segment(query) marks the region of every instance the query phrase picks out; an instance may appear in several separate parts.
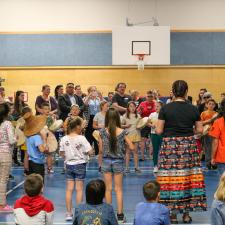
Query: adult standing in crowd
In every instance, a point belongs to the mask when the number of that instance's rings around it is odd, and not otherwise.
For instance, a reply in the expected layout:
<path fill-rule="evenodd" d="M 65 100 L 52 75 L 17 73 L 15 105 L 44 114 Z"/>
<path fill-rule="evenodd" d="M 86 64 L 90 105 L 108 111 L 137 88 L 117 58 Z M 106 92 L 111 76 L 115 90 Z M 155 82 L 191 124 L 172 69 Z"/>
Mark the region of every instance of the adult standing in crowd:
<path fill-rule="evenodd" d="M 83 99 L 83 94 L 81 88 L 81 86 L 80 85 L 76 85 L 75 88 L 75 94 Z"/>
<path fill-rule="evenodd" d="M 157 179 L 160 184 L 160 202 L 166 205 L 171 211 L 171 223 L 178 223 L 177 218 L 177 213 L 183 213 L 183 223 L 189 223 L 193 220 L 188 213 L 192 211 L 202 211 L 207 209 L 206 202 L 206 196 L 203 172 L 201 166 L 200 155 L 194 135 L 193 127 L 195 127 L 195 132 L 200 133 L 204 130 L 201 122 L 199 113 L 196 107 L 188 103 L 186 100 L 188 90 L 188 86 L 186 82 L 182 80 L 176 80 L 171 87 L 175 98 L 173 102 L 162 107 L 159 114 L 156 130 L 156 134 L 163 134 L 163 141 L 159 156 L 159 170 L 157 175 Z"/>
<path fill-rule="evenodd" d="M 11 168 L 12 162 L 12 154 L 11 154 L 13 146 L 16 142 L 16 138 L 14 133 L 14 129 L 10 121 L 7 121 L 6 119 L 9 113 L 10 109 L 9 105 L 6 103 L 1 103 L 0 106 L 0 212 L 12 212 L 13 210 L 8 204 L 7 206 L 6 197 L 7 184 Z"/>
<path fill-rule="evenodd" d="M 211 99 L 212 99 L 212 94 L 209 92 L 205 92 L 203 95 L 203 100 L 201 104 L 199 106 L 198 104 L 198 109 L 200 114 L 207 109 L 206 106 L 208 100 Z M 216 112 L 218 109 L 218 105 L 216 102 L 216 105 L 214 109 Z"/>
<path fill-rule="evenodd" d="M 108 92 L 108 96 L 106 97 L 105 98 L 105 99 L 108 103 L 110 108 L 112 105 L 112 101 L 114 94 L 114 92 Z"/>
<path fill-rule="evenodd" d="M 23 108 L 27 106 L 28 106 L 25 102 L 24 97 L 25 99 L 25 96 L 24 91 L 23 91 L 20 90 L 16 92 L 14 104 L 14 109 L 12 115 L 14 120 L 18 120 L 22 115 L 21 116 Z"/>
<path fill-rule="evenodd" d="M 199 92 L 198 99 L 196 102 L 197 107 L 198 107 L 203 103 L 205 103 L 205 101 L 203 97 L 204 95 L 207 91 L 207 89 L 205 88 L 201 88 Z"/>
<path fill-rule="evenodd" d="M 13 97 L 11 96 L 7 98 L 5 96 L 5 88 L 1 86 L 0 87 L 0 103 L 7 102 L 11 104 L 13 104 Z"/>
<path fill-rule="evenodd" d="M 22 112 L 23 108 L 29 106 L 25 103 L 24 98 L 25 96 L 24 91 L 19 90 L 19 91 L 16 92 L 14 104 L 14 108 L 12 113 L 12 117 L 14 121 L 18 120 L 22 115 Z M 16 146 L 13 151 L 13 159 L 15 164 L 20 165 L 20 164 L 17 157 L 18 148 Z M 24 162 L 25 152 L 26 151 L 22 150 L 20 151 L 21 155 L 21 162 Z"/>
<path fill-rule="evenodd" d="M 145 101 L 145 99 L 140 97 L 140 93 L 136 90 L 132 90 L 130 91 L 131 99 L 131 100 L 135 102 L 136 107 L 138 107 L 139 106 L 141 102 Z"/>
<path fill-rule="evenodd" d="M 112 99 L 112 106 L 121 114 L 119 115 L 123 115 L 127 110 L 127 108 L 128 102 L 132 100 L 130 95 L 125 94 L 126 86 L 126 84 L 122 82 L 120 83 L 118 83 L 115 89 L 116 92 Z"/>
<path fill-rule="evenodd" d="M 5 100 L 5 91 L 4 87 L 1 86 L 0 89 L 0 103 L 3 103 Z"/>
<path fill-rule="evenodd" d="M 57 85 L 55 88 L 54 92 L 55 94 L 55 99 L 58 104 L 58 100 L 59 96 L 63 95 L 64 93 L 63 85 Z"/>
<path fill-rule="evenodd" d="M 74 91 L 74 83 L 68 83 L 66 86 L 66 93 L 60 96 L 59 95 L 58 102 L 58 107 L 60 112 L 60 116 L 59 116 L 64 122 L 67 117 L 70 112 L 72 104 L 73 105 L 77 104 L 80 108 L 80 116 L 82 117 L 84 107 L 84 103 L 81 97 L 75 94 Z"/>
<path fill-rule="evenodd" d="M 147 117 L 149 117 L 151 113 L 155 112 L 156 110 L 156 103 L 154 99 L 154 95 L 152 91 L 148 91 L 146 97 L 146 101 L 141 102 L 138 108 L 138 111 L 142 118 Z M 151 127 L 147 126 L 141 130 L 141 139 L 142 137 L 141 144 L 141 161 L 144 161 L 144 156 L 145 146 L 147 141 L 150 137 L 151 131 Z M 150 151 L 150 145 L 149 147 L 149 153 Z"/>
<path fill-rule="evenodd" d="M 42 95 L 40 95 L 36 98 L 35 107 L 36 111 L 36 115 L 38 115 L 42 114 L 42 108 L 41 108 L 43 103 L 48 103 L 50 108 L 50 113 L 48 114 L 52 115 L 57 114 L 57 108 L 58 106 L 56 101 L 54 97 L 50 96 L 50 86 L 48 85 L 43 85 L 42 88 Z"/>
<path fill-rule="evenodd" d="M 95 154 L 97 155 L 98 153 L 98 146 L 97 142 L 94 138 L 92 134 L 94 130 L 93 125 L 93 120 L 95 116 L 99 111 L 100 113 L 100 102 L 104 100 L 100 92 L 98 92 L 96 87 L 95 86 L 91 86 L 87 89 L 88 93 L 88 96 L 85 98 L 84 103 L 86 107 L 88 112 L 87 115 L 87 119 L 88 123 L 87 127 L 85 131 L 85 136 L 90 144 L 92 145 L 94 143 Z"/>

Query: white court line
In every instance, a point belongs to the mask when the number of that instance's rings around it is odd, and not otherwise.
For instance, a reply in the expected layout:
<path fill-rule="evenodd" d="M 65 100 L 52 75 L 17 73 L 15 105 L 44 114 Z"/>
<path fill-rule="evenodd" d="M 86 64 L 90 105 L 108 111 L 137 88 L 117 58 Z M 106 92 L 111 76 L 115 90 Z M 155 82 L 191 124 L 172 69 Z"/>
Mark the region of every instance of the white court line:
<path fill-rule="evenodd" d="M 9 194 L 19 187 L 24 184 L 24 181 L 21 182 L 7 192 L 6 193 L 7 196 Z"/>

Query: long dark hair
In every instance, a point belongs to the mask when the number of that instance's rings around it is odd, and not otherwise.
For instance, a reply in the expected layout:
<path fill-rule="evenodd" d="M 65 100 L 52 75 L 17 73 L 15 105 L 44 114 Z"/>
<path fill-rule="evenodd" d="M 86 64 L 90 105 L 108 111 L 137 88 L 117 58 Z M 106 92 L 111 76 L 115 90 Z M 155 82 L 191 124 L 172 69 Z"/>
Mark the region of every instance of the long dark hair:
<path fill-rule="evenodd" d="M 7 117 L 10 111 L 10 107 L 8 103 L 1 103 L 0 106 L 0 126 L 2 123 Z"/>
<path fill-rule="evenodd" d="M 14 104 L 14 111 L 19 114 L 21 114 L 19 105 L 21 104 L 22 106 L 23 109 L 26 105 L 24 101 L 22 101 L 20 104 L 19 98 L 20 95 L 24 93 L 25 92 L 20 90 L 16 92 L 16 94 Z"/>
<path fill-rule="evenodd" d="M 106 112 L 105 121 L 105 127 L 108 128 L 109 136 L 109 148 L 112 153 L 116 154 L 117 150 L 117 145 L 116 128 L 119 127 L 119 128 L 121 127 L 120 116 L 118 112 L 113 108 L 108 108 L 110 109 Z"/>
<path fill-rule="evenodd" d="M 134 101 L 130 101 L 130 103 L 129 101 L 127 107 L 126 116 L 129 120 L 130 118 L 130 114 L 129 107 L 132 103 L 135 107 L 135 110 L 134 115 L 135 113 L 135 118 L 139 117 L 138 116 L 137 113 L 137 109 L 136 105 Z"/>
<path fill-rule="evenodd" d="M 62 87 L 64 86 L 62 85 L 57 85 L 55 88 L 54 92 L 56 100 L 57 99 L 58 100 L 59 95 L 58 94 L 58 90 Z"/>

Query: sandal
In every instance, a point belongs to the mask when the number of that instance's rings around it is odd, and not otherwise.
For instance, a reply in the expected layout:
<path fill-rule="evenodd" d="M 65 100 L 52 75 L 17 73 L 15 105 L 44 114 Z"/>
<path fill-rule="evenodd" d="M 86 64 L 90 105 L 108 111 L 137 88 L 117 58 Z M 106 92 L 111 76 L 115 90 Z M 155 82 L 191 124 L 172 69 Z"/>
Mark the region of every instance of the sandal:
<path fill-rule="evenodd" d="M 184 214 L 183 217 L 183 223 L 186 224 L 191 224 L 192 222 L 192 217 L 188 215 L 190 214 Z"/>

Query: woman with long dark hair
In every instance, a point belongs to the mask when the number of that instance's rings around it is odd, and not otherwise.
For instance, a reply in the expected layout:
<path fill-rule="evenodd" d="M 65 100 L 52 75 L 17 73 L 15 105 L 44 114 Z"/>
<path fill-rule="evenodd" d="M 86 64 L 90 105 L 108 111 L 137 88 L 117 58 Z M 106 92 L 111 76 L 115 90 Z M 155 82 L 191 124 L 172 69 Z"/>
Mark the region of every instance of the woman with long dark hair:
<path fill-rule="evenodd" d="M 125 218 L 123 212 L 123 181 L 124 163 L 125 151 L 126 153 L 125 146 L 126 142 L 130 150 L 134 150 L 134 146 L 127 136 L 125 130 L 121 129 L 120 117 L 118 112 L 114 108 L 110 108 L 106 113 L 105 122 L 105 128 L 100 129 L 99 148 L 99 157 L 103 157 L 102 167 L 101 169 L 103 173 L 106 186 L 106 193 L 105 195 L 106 203 L 111 204 L 112 202 L 112 183 L 114 177 L 114 186 L 116 194 L 117 204 L 117 217 L 119 222 L 124 222 Z"/>
<path fill-rule="evenodd" d="M 20 90 L 18 90 L 17 92 L 16 90 L 14 105 L 13 110 L 12 117 L 14 121 L 18 120 L 22 115 L 22 112 L 23 108 L 28 106 L 25 102 L 24 96 L 25 97 L 24 91 Z M 17 155 L 19 147 L 17 149 L 16 145 L 13 151 L 13 159 L 15 164 L 19 166 L 20 166 L 20 161 L 19 163 Z M 23 150 L 20 151 L 21 158 L 21 162 L 23 163 L 25 158 L 25 151 Z M 26 165 L 26 162 L 25 163 Z"/>
<path fill-rule="evenodd" d="M 14 110 L 12 115 L 13 115 L 14 120 L 18 120 L 21 116 L 21 115 L 23 108 L 27 106 L 27 105 L 24 100 L 25 95 L 24 92 L 25 91 L 19 90 L 16 92 L 14 104 Z"/>
<path fill-rule="evenodd" d="M 64 94 L 64 92 L 63 85 L 57 85 L 55 88 L 54 92 L 55 96 L 55 99 L 58 104 L 58 97 Z"/>
<path fill-rule="evenodd" d="M 204 178 L 201 166 L 200 155 L 194 135 L 194 131 L 193 126 L 195 129 L 195 133 L 202 133 L 203 128 L 197 108 L 189 103 L 187 99 L 188 86 L 186 82 L 182 80 L 176 80 L 172 86 L 172 90 L 175 97 L 174 101 L 162 107 L 159 113 L 158 121 L 156 129 L 156 134 L 163 134 L 163 140 L 161 149 L 159 154 L 159 158 L 157 180 L 160 184 L 160 203 L 167 205 L 171 213 L 171 223 L 176 224 L 178 223 L 177 216 L 178 213 L 183 213 L 183 223 L 191 223 L 192 219 L 189 214 L 189 212 L 207 210 Z"/>

